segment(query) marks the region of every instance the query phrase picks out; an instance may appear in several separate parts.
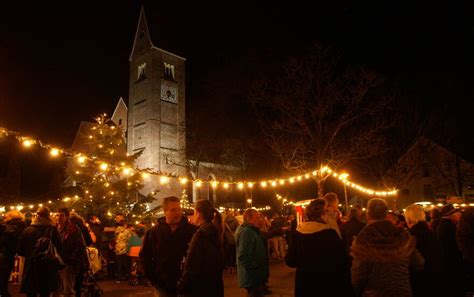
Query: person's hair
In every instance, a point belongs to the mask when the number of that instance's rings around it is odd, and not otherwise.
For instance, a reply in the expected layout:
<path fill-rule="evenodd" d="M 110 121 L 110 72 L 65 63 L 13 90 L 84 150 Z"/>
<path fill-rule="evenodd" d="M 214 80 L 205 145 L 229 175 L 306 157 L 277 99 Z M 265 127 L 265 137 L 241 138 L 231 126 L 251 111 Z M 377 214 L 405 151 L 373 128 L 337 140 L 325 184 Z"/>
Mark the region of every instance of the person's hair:
<path fill-rule="evenodd" d="M 441 212 L 439 208 L 433 208 L 432 210 L 431 208 L 430 215 L 430 219 L 438 219 L 442 217 Z"/>
<path fill-rule="evenodd" d="M 388 206 L 385 200 L 378 198 L 372 198 L 368 203 L 367 208 L 367 212 L 369 219 L 376 220 L 383 220 L 386 218 L 388 211 Z"/>
<path fill-rule="evenodd" d="M 405 208 L 405 218 L 408 224 L 410 224 L 414 225 L 419 222 L 424 222 L 426 218 L 424 210 L 422 206 L 416 204 L 412 204 Z"/>
<path fill-rule="evenodd" d="M 247 208 L 243 214 L 243 216 L 244 222 L 249 223 L 252 218 L 253 214 L 256 213 L 260 213 L 256 210 L 251 208 Z"/>
<path fill-rule="evenodd" d="M 325 214 L 326 200 L 322 198 L 316 198 L 307 206 L 305 211 L 306 215 L 309 220 L 313 220 L 321 218 L 321 216 Z"/>
<path fill-rule="evenodd" d="M 207 200 L 198 200 L 195 207 L 196 211 L 201 214 L 202 218 L 207 222 L 212 223 L 217 229 L 219 233 L 219 239 L 222 246 L 223 240 L 223 222 L 222 217 L 220 213 L 217 209 L 214 208 L 214 206 L 211 201 Z"/>
<path fill-rule="evenodd" d="M 181 202 L 179 198 L 175 196 L 168 196 L 163 199 L 163 210 L 166 211 L 168 207 L 169 204 L 173 202 L 177 202 L 179 203 Z"/>
<path fill-rule="evenodd" d="M 358 219 L 359 214 L 359 210 L 355 208 L 351 208 L 349 212 L 349 219 L 354 219 L 354 218 Z"/>
<path fill-rule="evenodd" d="M 58 213 L 62 213 L 67 217 L 68 217 L 70 216 L 70 212 L 68 208 L 64 207 L 58 209 Z"/>
<path fill-rule="evenodd" d="M 47 219 L 51 218 L 50 217 L 50 213 L 51 213 L 50 209 L 46 206 L 43 206 L 39 208 L 36 213 L 39 217 Z"/>
<path fill-rule="evenodd" d="M 135 232 L 138 237 L 140 237 L 144 236 L 146 232 L 144 227 L 140 227 L 136 228 Z"/>
<path fill-rule="evenodd" d="M 77 212 L 73 211 L 71 211 L 70 214 L 70 220 L 77 224 L 84 225 L 85 225 L 85 221 Z"/>
<path fill-rule="evenodd" d="M 23 221 L 24 221 L 25 218 L 23 214 L 17 210 L 9 210 L 4 216 L 4 222 L 6 223 L 10 221 L 15 219 L 19 219 Z"/>
<path fill-rule="evenodd" d="M 336 194 L 332 192 L 325 194 L 323 198 L 327 203 L 327 205 L 331 205 L 333 203 L 338 200 L 338 198 L 337 194 Z"/>

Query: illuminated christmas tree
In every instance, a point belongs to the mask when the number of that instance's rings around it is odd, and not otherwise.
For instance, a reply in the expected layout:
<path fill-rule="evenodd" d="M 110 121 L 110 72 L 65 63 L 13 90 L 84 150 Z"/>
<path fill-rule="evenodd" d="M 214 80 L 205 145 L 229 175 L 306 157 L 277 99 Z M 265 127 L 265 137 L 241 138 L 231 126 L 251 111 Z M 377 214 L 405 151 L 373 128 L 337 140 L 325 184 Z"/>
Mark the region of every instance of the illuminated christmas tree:
<path fill-rule="evenodd" d="M 124 133 L 120 127 L 115 126 L 111 120 L 105 115 L 100 115 L 87 135 L 82 135 L 89 148 L 87 155 L 78 154 L 70 163 L 68 167 L 69 175 L 74 180 L 82 195 L 81 199 L 75 199 L 72 206 L 79 212 L 83 214 L 93 214 L 103 217 L 118 214 L 122 214 L 129 218 L 144 218 L 152 214 L 146 205 L 156 200 L 153 196 L 156 191 L 145 196 L 140 194 L 139 190 L 143 188 L 147 173 L 135 170 L 135 163 L 141 152 L 130 155 L 126 153 Z"/>

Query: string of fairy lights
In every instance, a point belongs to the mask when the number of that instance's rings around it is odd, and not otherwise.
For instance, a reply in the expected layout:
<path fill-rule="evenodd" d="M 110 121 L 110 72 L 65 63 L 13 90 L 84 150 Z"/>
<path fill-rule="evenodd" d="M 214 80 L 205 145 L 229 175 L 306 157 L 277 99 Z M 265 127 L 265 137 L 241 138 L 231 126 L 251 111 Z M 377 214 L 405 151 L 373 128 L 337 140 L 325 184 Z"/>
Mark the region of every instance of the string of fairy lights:
<path fill-rule="evenodd" d="M 5 136 L 9 136 L 15 139 L 26 149 L 30 149 L 36 146 L 42 149 L 49 151 L 49 155 L 53 158 L 64 157 L 74 159 L 78 163 L 84 166 L 88 163 L 93 163 L 100 170 L 105 172 L 111 170 L 122 172 L 126 177 L 138 173 L 145 179 L 152 175 L 157 177 L 160 184 L 165 185 L 169 183 L 173 179 L 177 179 L 182 186 L 192 183 L 195 187 L 200 188 L 206 183 L 211 187 L 215 189 L 219 187 L 223 189 L 251 190 L 258 185 L 262 189 L 273 189 L 295 184 L 313 178 L 321 178 L 332 177 L 338 180 L 345 185 L 360 192 L 373 196 L 393 196 L 397 195 L 397 190 L 393 189 L 389 191 L 377 191 L 352 182 L 348 178 L 349 175 L 345 173 L 339 173 L 327 166 L 322 166 L 318 169 L 306 172 L 307 173 L 281 178 L 273 178 L 263 179 L 259 181 L 249 181 L 241 180 L 236 181 L 222 180 L 194 179 L 177 175 L 172 173 L 166 173 L 153 170 L 149 168 L 141 169 L 135 166 L 131 166 L 125 162 L 119 162 L 120 166 L 114 166 L 93 156 L 83 152 L 74 152 L 45 143 L 43 141 L 32 138 L 6 128 L 0 127 L 0 137 Z M 67 197 L 63 199 L 79 199 Z M 112 126 L 109 128 L 113 129 L 116 127 Z M 93 137 L 90 134 L 89 138 Z"/>

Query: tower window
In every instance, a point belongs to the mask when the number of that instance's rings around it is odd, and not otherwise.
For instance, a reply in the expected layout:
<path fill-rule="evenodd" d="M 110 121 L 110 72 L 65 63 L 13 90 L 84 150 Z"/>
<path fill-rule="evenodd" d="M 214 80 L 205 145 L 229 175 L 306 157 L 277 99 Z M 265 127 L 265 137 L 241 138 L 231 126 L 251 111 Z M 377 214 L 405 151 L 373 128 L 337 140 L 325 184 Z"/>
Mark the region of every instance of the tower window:
<path fill-rule="evenodd" d="M 428 163 L 424 163 L 422 166 L 422 177 L 430 177 L 430 167 Z"/>
<path fill-rule="evenodd" d="M 119 125 L 122 125 L 122 119 L 119 119 Z"/>
<path fill-rule="evenodd" d="M 174 65 L 164 62 L 164 78 L 170 80 L 175 80 L 175 70 Z"/>
<path fill-rule="evenodd" d="M 144 63 L 138 66 L 137 81 L 140 81 L 146 78 L 146 63 Z"/>

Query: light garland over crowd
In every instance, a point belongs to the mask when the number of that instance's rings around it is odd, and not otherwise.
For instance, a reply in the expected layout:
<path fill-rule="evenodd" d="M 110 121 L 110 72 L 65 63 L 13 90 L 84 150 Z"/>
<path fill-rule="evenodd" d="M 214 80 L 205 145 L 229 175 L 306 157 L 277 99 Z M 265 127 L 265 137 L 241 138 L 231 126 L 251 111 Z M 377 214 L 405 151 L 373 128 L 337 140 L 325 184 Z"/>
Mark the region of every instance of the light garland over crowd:
<path fill-rule="evenodd" d="M 155 171 L 149 168 L 143 169 L 136 167 L 126 166 L 125 162 L 119 163 L 122 165 L 112 169 L 112 166 L 106 162 L 82 152 L 74 152 L 54 146 L 33 138 L 21 135 L 17 132 L 0 127 L 0 137 L 5 136 L 13 136 L 26 149 L 36 146 L 49 151 L 50 157 L 55 158 L 61 156 L 74 159 L 80 164 L 93 163 L 102 171 L 106 171 L 113 170 L 122 173 L 127 176 L 137 173 L 140 173 L 144 179 L 148 178 L 150 175 L 157 176 L 160 184 L 164 185 L 169 183 L 171 179 L 177 179 L 181 185 L 185 186 L 189 183 L 193 183 L 199 189 L 204 183 L 208 183 L 212 188 L 220 187 L 224 189 L 236 188 L 237 190 L 252 189 L 257 185 L 262 189 L 273 189 L 295 184 L 313 178 L 321 178 L 332 177 L 349 187 L 356 190 L 369 195 L 382 197 L 387 196 L 394 196 L 398 194 L 396 189 L 388 191 L 377 191 L 360 185 L 353 182 L 348 179 L 348 174 L 344 173 L 339 173 L 327 166 L 322 166 L 318 169 L 313 170 L 303 174 L 282 178 L 278 178 L 264 179 L 260 181 L 224 181 L 201 179 L 192 179 L 174 174 Z M 111 150 L 109 154 L 114 154 L 115 150 Z M 116 128 L 111 125 L 111 129 Z M 89 138 L 94 137 L 90 134 Z M 75 173 L 80 175 L 80 172 Z"/>

